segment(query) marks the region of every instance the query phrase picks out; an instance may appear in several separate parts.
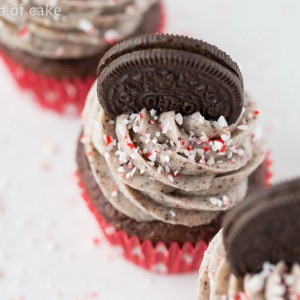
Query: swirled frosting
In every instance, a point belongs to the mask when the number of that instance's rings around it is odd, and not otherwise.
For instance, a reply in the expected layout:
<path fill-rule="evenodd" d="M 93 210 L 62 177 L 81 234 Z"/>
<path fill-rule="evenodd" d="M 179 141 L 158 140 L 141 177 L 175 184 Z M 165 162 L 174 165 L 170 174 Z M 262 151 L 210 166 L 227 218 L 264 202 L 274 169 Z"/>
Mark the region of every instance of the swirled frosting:
<path fill-rule="evenodd" d="M 92 170 L 96 180 L 105 196 L 115 208 L 127 216 L 138 221 L 148 221 L 157 220 L 172 224 L 180 224 L 192 227 L 204 224 L 208 224 L 221 212 L 231 207 L 243 199 L 247 191 L 249 175 L 265 160 L 265 148 L 262 142 L 256 140 L 254 131 L 257 113 L 253 102 L 246 97 L 245 107 L 238 121 L 229 127 L 224 117 L 220 117 L 218 121 L 208 121 L 198 112 L 185 117 L 172 111 L 158 114 L 154 110 L 148 111 L 144 109 L 140 113 L 130 115 L 124 114 L 112 119 L 103 110 L 97 99 L 96 85 L 94 85 L 88 97 L 83 115 L 84 129 L 82 140 Z"/>
<path fill-rule="evenodd" d="M 102 47 L 124 39 L 133 34 L 141 23 L 145 12 L 159 0 L 53 0 L 49 1 L 41 0 L 1 0 L 1 6 L 4 10 L 4 15 L 0 17 L 0 42 L 10 48 L 22 50 L 40 57 L 49 58 L 70 58 L 87 57 L 98 54 Z M 53 9 L 46 14 L 46 5 Z M 21 13 L 20 7 L 23 2 L 24 8 Z M 18 12 L 15 17 L 11 12 L 13 8 L 13 12 Z M 59 8 L 60 11 L 54 12 L 54 8 Z"/>
<path fill-rule="evenodd" d="M 198 299 L 201 300 L 286 300 L 296 300 L 300 298 L 300 268 L 299 264 L 295 264 L 290 268 L 282 261 L 275 265 L 266 262 L 263 266 L 263 270 L 259 273 L 255 274 L 247 274 L 242 278 L 238 278 L 231 273 L 229 265 L 226 259 L 226 252 L 223 243 L 223 234 L 221 230 L 215 237 L 211 243 L 204 257 L 200 270 L 198 289 Z"/>

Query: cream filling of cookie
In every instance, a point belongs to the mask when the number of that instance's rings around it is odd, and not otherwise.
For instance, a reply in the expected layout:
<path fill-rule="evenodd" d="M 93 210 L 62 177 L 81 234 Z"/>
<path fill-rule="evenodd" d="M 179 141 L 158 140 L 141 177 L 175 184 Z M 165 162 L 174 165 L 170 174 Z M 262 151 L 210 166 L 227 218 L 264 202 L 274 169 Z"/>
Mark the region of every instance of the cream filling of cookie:
<path fill-rule="evenodd" d="M 105 196 L 113 206 L 124 214 L 138 221 L 146 221 L 157 220 L 172 224 L 180 224 L 188 226 L 195 226 L 209 223 L 221 212 L 231 207 L 244 198 L 247 191 L 249 175 L 264 161 L 266 153 L 263 142 L 254 138 L 254 130 L 256 121 L 254 104 L 247 98 L 245 102 L 245 108 L 239 120 L 229 127 L 223 116 L 217 122 L 207 121 L 198 113 L 186 117 L 172 112 L 163 113 L 159 115 L 153 110 L 149 112 L 144 110 L 137 114 L 128 115 L 124 114 L 112 119 L 103 110 L 97 99 L 96 85 L 94 85 L 88 97 L 83 115 L 84 129 L 82 140 L 95 178 Z"/>
<path fill-rule="evenodd" d="M 5 12 L 4 16 L 0 16 L 0 42 L 10 48 L 22 50 L 34 55 L 47 58 L 73 58 L 88 57 L 97 54 L 103 46 L 114 43 L 115 41 L 122 40 L 133 34 L 141 23 L 145 12 L 154 4 L 159 0 L 118 0 L 114 1 L 110 0 L 58 0 L 54 1 L 34 0 L 2 0 L 1 5 Z M 45 14 L 46 10 L 46 4 L 60 9 L 62 13 L 56 14 L 52 11 L 49 15 L 38 15 L 32 8 L 43 9 Z M 18 8 L 19 12 L 17 16 L 13 16 L 10 12 L 13 8 Z M 20 7 L 24 2 L 24 8 L 21 15 Z"/>
<path fill-rule="evenodd" d="M 276 265 L 265 263 L 261 272 L 257 274 L 247 274 L 242 278 L 238 278 L 231 273 L 229 265 L 226 259 L 226 252 L 223 243 L 223 234 L 221 230 L 215 237 L 211 243 L 204 257 L 200 270 L 200 274 L 198 288 L 198 300 L 234 300 L 238 299 L 243 300 L 297 300 L 300 296 L 300 266 L 296 263 L 290 270 L 284 262 L 280 262 Z"/>

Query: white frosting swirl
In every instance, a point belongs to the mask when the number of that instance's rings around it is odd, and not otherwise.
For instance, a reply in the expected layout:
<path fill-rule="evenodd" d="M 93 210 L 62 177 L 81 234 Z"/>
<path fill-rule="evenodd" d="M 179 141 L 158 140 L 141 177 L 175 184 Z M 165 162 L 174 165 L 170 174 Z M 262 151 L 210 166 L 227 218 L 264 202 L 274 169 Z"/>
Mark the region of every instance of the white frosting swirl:
<path fill-rule="evenodd" d="M 265 148 L 261 141 L 257 142 L 253 137 L 255 125 L 254 104 L 247 98 L 245 104 L 245 108 L 238 122 L 229 127 L 222 116 L 218 122 L 207 121 L 198 113 L 186 117 L 170 112 L 157 115 L 154 109 L 150 112 L 143 110 L 138 114 L 128 115 L 124 114 L 112 119 L 104 112 L 98 101 L 96 91 L 96 85 L 94 85 L 88 97 L 83 116 L 84 124 L 84 134 L 83 138 L 87 155 L 96 180 L 106 197 L 114 207 L 129 217 L 139 221 L 146 221 L 157 220 L 172 224 L 180 224 L 188 226 L 196 226 L 210 223 L 220 212 L 229 208 L 243 199 L 247 191 L 248 177 L 265 160 Z"/>
<path fill-rule="evenodd" d="M 10 48 L 22 50 L 41 57 L 48 58 L 70 58 L 87 57 L 95 55 L 105 46 L 119 40 L 123 40 L 134 33 L 142 22 L 144 13 L 159 0 L 118 0 L 114 1 L 110 0 L 58 0 L 54 1 L 36 0 L 2 0 L 1 5 L 6 12 L 4 16 L 0 16 L 0 42 Z M 51 14 L 45 15 L 46 11 L 46 5 L 59 8 L 61 12 L 55 14 L 52 9 Z M 44 13 L 41 15 L 31 12 L 31 8 L 42 9 Z M 18 16 L 13 16 L 10 12 L 12 8 L 18 8 L 19 12 Z M 24 3 L 24 9 L 21 16 L 20 9 L 22 3 Z"/>

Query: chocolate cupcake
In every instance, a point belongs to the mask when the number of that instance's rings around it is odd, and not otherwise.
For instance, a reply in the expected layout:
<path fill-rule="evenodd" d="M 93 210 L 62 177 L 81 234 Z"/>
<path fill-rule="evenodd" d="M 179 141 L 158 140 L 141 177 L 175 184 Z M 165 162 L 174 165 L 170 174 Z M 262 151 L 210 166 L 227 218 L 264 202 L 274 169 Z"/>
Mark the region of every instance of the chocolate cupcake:
<path fill-rule="evenodd" d="M 145 35 L 130 39 L 113 47 L 101 60 L 98 70 L 98 79 L 88 95 L 83 115 L 83 133 L 78 143 L 77 158 L 79 178 L 84 197 L 99 221 L 108 239 L 123 248 L 125 257 L 142 267 L 156 271 L 174 273 L 190 271 L 198 268 L 208 243 L 220 229 L 223 212 L 243 200 L 249 189 L 260 189 L 265 186 L 267 175 L 265 144 L 254 134 L 258 112 L 254 103 L 243 91 L 242 77 L 237 65 L 224 52 L 204 42 L 184 37 L 169 35 Z"/>
<path fill-rule="evenodd" d="M 267 190 L 255 193 L 230 211 L 224 221 L 224 229 L 219 232 L 210 244 L 201 265 L 198 289 L 198 299 L 204 300 L 225 299 L 269 300 L 280 299 L 300 299 L 300 245 L 298 236 L 299 232 L 300 196 L 300 179 L 295 179 L 277 185 Z"/>
<path fill-rule="evenodd" d="M 148 33 L 162 32 L 164 19 L 162 6 L 160 0 L 114 0 L 94 1 L 88 0 L 70 1 L 66 0 L 48 1 L 39 1 L 3 0 L 2 6 L 5 10 L 4 14 L 0 15 L 0 54 L 20 87 L 29 90 L 34 94 L 35 98 L 43 107 L 52 109 L 61 113 L 72 111 L 81 112 L 87 94 L 96 76 L 96 67 L 103 54 L 114 44 L 131 36 Z M 18 9 L 18 16 L 11 14 Z"/>

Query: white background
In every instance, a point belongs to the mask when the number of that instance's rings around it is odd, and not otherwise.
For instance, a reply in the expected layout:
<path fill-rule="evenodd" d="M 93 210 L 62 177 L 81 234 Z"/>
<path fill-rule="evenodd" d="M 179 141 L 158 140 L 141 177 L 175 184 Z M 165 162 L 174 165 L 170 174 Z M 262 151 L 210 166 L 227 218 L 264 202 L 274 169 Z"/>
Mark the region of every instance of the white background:
<path fill-rule="evenodd" d="M 102 299 L 108 300 L 119 299 L 143 300 L 152 299 L 195 299 L 197 274 L 168 277 L 153 275 L 136 268 L 121 259 L 104 241 L 95 221 L 81 200 L 73 175 L 76 168 L 74 157 L 77 136 L 80 130 L 80 120 L 70 118 L 63 118 L 49 112 L 44 112 L 34 105 L 30 96 L 18 91 L 0 63 L 0 269 L 0 300 L 50 300 L 63 299 L 67 300 Z M 242 65 L 246 88 L 257 101 L 261 114 L 261 122 L 266 133 L 267 140 L 272 152 L 274 177 L 276 180 L 297 175 L 300 164 L 298 127 L 300 123 L 300 58 L 300 43 L 299 39 L 300 17 L 300 0 L 253 0 L 249 1 L 233 0 L 167 0 L 168 32 L 192 35 L 215 44 L 228 53 Z M 100 246 L 93 243 L 94 238 L 100 238 Z"/>

